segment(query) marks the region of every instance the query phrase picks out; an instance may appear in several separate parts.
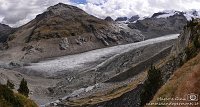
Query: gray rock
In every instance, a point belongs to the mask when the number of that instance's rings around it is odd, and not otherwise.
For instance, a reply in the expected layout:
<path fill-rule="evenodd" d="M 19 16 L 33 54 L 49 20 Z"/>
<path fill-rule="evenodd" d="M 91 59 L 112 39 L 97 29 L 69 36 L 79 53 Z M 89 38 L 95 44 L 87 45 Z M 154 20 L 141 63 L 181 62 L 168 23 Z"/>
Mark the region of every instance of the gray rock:
<path fill-rule="evenodd" d="M 65 50 L 69 47 L 69 43 L 67 38 L 62 38 L 61 42 L 59 44 L 61 50 Z"/>
<path fill-rule="evenodd" d="M 13 33 L 15 29 L 8 26 L 9 25 L 1 24 L 0 22 L 0 43 L 5 42 L 6 42 L 9 35 L 9 34 Z"/>
<path fill-rule="evenodd" d="M 103 38 L 101 39 L 105 46 L 109 46 L 109 43 Z"/>
<path fill-rule="evenodd" d="M 165 18 L 154 18 L 159 15 L 166 14 L 164 13 L 156 13 L 158 14 L 154 14 L 151 18 L 147 18 L 143 20 L 139 20 L 135 23 L 129 23 L 128 26 L 129 27 L 133 29 L 137 29 L 140 30 L 143 35 L 145 35 L 145 37 L 146 39 L 158 37 L 162 35 L 174 34 L 179 33 L 183 30 L 183 28 L 187 22 L 187 20 L 183 13 L 176 14 L 172 16 Z"/>
<path fill-rule="evenodd" d="M 133 22 L 138 20 L 140 18 L 139 15 L 134 15 L 136 16 L 132 16 L 129 20 L 129 22 Z"/>
<path fill-rule="evenodd" d="M 104 19 L 104 20 L 112 22 L 113 21 L 115 21 L 109 16 Z"/>
<path fill-rule="evenodd" d="M 11 68 L 16 68 L 24 66 L 22 65 L 24 64 L 18 61 L 11 61 L 9 64 L 10 69 Z"/>
<path fill-rule="evenodd" d="M 119 17 L 114 21 L 127 21 L 129 19 L 126 17 Z"/>
<path fill-rule="evenodd" d="M 33 48 L 35 48 L 33 46 L 29 45 L 25 47 L 21 50 L 24 51 L 29 51 Z"/>
<path fill-rule="evenodd" d="M 82 42 L 77 39 L 75 39 L 75 40 L 78 45 L 82 45 Z"/>

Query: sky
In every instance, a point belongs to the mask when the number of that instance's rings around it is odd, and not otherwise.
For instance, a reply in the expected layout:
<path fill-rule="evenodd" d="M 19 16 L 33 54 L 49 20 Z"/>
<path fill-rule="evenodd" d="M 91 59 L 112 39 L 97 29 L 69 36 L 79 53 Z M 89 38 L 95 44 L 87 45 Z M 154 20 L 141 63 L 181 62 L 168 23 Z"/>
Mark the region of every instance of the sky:
<path fill-rule="evenodd" d="M 156 12 L 162 11 L 165 10 L 171 10 L 186 11 L 191 9 L 195 9 L 199 10 L 200 8 L 200 0 L 0 0 L 0 23 L 7 24 L 13 27 L 17 27 L 22 25 L 28 22 L 36 17 L 36 15 L 41 13 L 45 11 L 48 7 L 56 4 L 60 2 L 76 6 L 84 10 L 88 13 L 93 15 L 99 18 L 104 18 L 108 16 L 110 16 L 114 19 L 125 16 L 130 17 L 134 15 L 147 16 L 149 16 Z"/>

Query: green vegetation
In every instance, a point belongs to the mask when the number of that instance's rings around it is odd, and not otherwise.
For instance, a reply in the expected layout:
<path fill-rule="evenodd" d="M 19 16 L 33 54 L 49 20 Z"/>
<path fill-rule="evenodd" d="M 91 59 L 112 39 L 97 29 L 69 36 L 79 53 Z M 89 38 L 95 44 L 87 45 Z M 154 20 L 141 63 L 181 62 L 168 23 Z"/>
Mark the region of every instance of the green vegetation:
<path fill-rule="evenodd" d="M 18 94 L 13 92 L 12 89 L 14 89 L 14 84 L 12 83 L 8 80 L 6 85 L 4 85 L 0 84 L 0 107 L 37 107 L 37 106 L 32 100 L 28 99 L 27 98 L 28 95 L 27 94 L 28 90 L 27 83 L 24 79 L 22 79 L 20 91 L 21 93 L 22 91 L 23 95 L 21 94 L 20 93 Z M 26 96 L 24 96 L 25 93 Z"/>
<path fill-rule="evenodd" d="M 196 56 L 197 55 L 197 51 L 196 53 L 197 49 L 193 46 L 189 47 L 187 47 L 185 48 L 185 52 L 187 57 L 185 58 L 188 60 Z"/>
<path fill-rule="evenodd" d="M 195 37 L 193 34 L 193 37 L 191 41 L 191 43 L 189 43 L 189 44 L 185 49 L 186 59 L 187 61 L 193 58 L 199 53 L 200 49 L 200 40 L 199 42 L 200 36 L 199 35 L 195 35 Z"/>
<path fill-rule="evenodd" d="M 185 52 L 187 56 L 187 60 L 188 60 L 194 57 L 198 54 L 200 47 L 200 35 L 199 33 L 200 25 L 198 20 L 193 19 L 187 23 L 187 27 L 190 28 L 191 32 L 188 46 L 185 48 Z"/>
<path fill-rule="evenodd" d="M 17 99 L 19 99 L 19 100 L 23 106 L 21 107 L 38 107 L 36 103 L 33 101 L 29 99 L 26 99 L 28 98 L 23 95 L 19 94 L 15 94 Z"/>
<path fill-rule="evenodd" d="M 8 88 L 13 89 L 14 89 L 14 87 L 15 85 L 11 82 L 8 80 L 7 79 L 7 84 L 6 84 Z"/>
<path fill-rule="evenodd" d="M 146 81 L 144 83 L 144 89 L 142 91 L 141 96 L 140 94 L 141 104 L 139 105 L 143 106 L 150 101 L 151 101 L 154 95 L 160 87 L 161 87 L 162 83 L 161 71 L 157 69 L 153 66 L 152 65 L 148 71 L 148 77 Z"/>
<path fill-rule="evenodd" d="M 200 48 L 200 46 L 199 35 L 196 35 L 194 38 L 193 43 L 195 48 Z"/>
<path fill-rule="evenodd" d="M 5 85 L 0 85 L 0 106 L 3 107 L 23 107 L 22 104 L 19 99 L 15 98 L 17 97 L 15 96 L 13 91 Z"/>
<path fill-rule="evenodd" d="M 187 27 L 191 27 L 192 30 L 197 24 L 198 26 L 198 22 L 194 20 L 196 19 L 192 18 L 193 19 L 187 22 Z"/>
<path fill-rule="evenodd" d="M 27 84 L 27 81 L 23 78 L 20 84 L 20 86 L 18 90 L 19 93 L 27 97 L 28 97 L 29 91 Z"/>
<path fill-rule="evenodd" d="M 158 100 L 158 98 L 184 98 L 185 96 L 186 95 L 191 92 L 200 93 L 200 85 L 199 87 L 200 81 L 200 52 L 197 56 L 190 60 L 185 63 L 181 68 L 177 69 L 171 77 L 169 81 L 165 84 L 159 90 L 154 97 L 154 99 L 150 102 L 155 103 L 175 103 L 169 100 Z M 170 106 L 165 106 L 168 107 L 172 107 Z M 199 104 L 200 102 L 200 101 L 198 102 Z"/>

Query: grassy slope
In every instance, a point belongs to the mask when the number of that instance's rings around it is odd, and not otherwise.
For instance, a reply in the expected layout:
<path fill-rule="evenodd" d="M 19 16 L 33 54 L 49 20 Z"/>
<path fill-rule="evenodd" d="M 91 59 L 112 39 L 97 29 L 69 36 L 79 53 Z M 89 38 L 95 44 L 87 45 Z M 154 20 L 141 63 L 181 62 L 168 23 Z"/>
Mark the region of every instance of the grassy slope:
<path fill-rule="evenodd" d="M 18 94 L 16 94 L 16 96 L 20 101 L 20 103 L 21 101 L 24 106 L 25 107 L 38 107 L 36 103 L 35 102 L 31 100 L 26 98 L 25 96 Z"/>
<path fill-rule="evenodd" d="M 165 98 L 175 98 L 177 97 L 182 98 L 186 98 L 188 94 L 192 93 L 199 94 L 200 96 L 200 52 L 196 57 L 190 60 L 186 63 L 180 68 L 176 71 L 175 71 L 174 75 L 172 75 L 168 82 L 160 89 L 154 97 L 154 98 L 151 102 L 155 103 L 156 102 L 160 102 L 156 99 L 160 97 Z M 200 101 L 199 99 L 199 103 L 200 105 Z M 188 107 L 190 107 L 189 105 Z"/>
<path fill-rule="evenodd" d="M 27 97 L 21 96 L 23 95 L 16 94 L 16 98 L 20 100 L 21 103 L 22 101 L 23 107 L 38 107 L 36 103 L 31 100 L 26 98 Z M 12 105 L 5 101 L 6 100 L 0 99 L 0 107 L 12 107 Z"/>

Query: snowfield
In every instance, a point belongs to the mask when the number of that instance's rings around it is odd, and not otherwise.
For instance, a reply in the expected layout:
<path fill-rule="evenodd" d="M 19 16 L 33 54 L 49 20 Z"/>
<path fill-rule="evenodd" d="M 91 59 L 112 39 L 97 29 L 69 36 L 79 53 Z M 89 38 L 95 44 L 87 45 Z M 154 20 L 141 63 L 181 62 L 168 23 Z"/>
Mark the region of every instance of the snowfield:
<path fill-rule="evenodd" d="M 30 66 L 25 66 L 26 69 L 32 70 L 40 72 L 55 73 L 59 71 L 71 71 L 79 69 L 90 67 L 85 65 L 90 64 L 96 65 L 98 64 L 94 62 L 102 62 L 109 58 L 110 57 L 116 54 L 119 54 L 127 51 L 133 49 L 148 45 L 157 43 L 170 40 L 177 39 L 179 35 L 180 34 L 170 34 L 172 35 L 168 35 L 156 38 L 143 41 L 140 42 L 123 45 L 119 45 L 117 46 L 100 49 L 95 50 L 78 54 L 73 55 L 69 55 L 49 60 L 43 61 L 36 63 L 31 63 Z"/>

